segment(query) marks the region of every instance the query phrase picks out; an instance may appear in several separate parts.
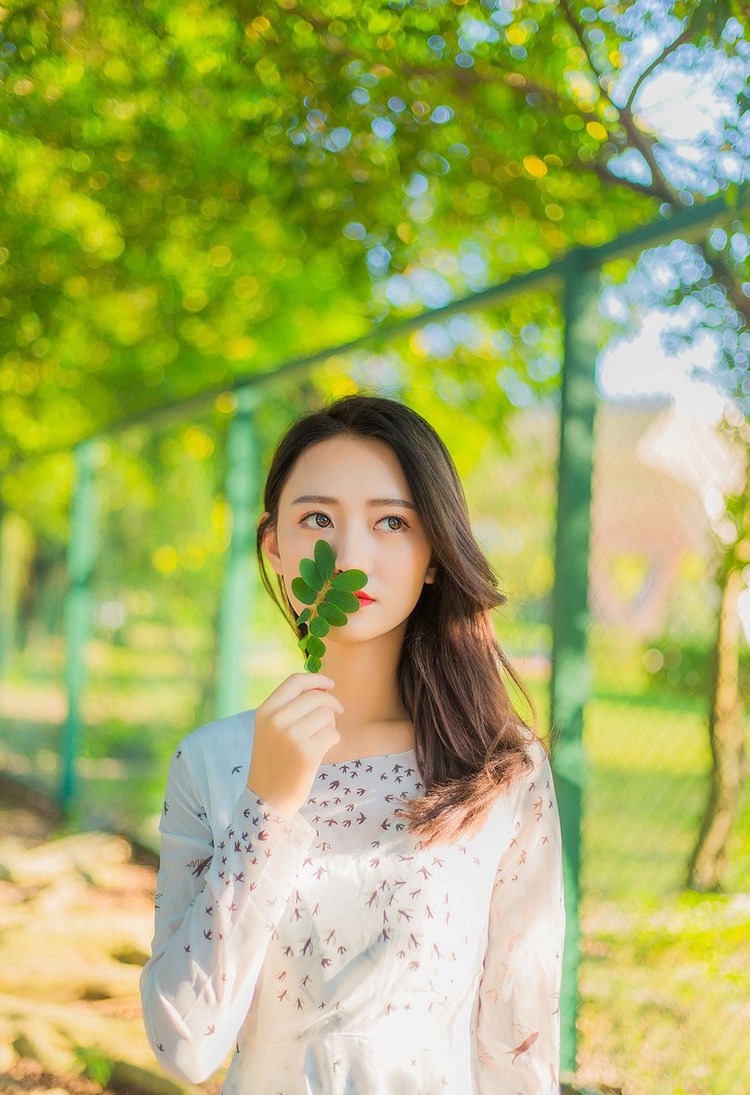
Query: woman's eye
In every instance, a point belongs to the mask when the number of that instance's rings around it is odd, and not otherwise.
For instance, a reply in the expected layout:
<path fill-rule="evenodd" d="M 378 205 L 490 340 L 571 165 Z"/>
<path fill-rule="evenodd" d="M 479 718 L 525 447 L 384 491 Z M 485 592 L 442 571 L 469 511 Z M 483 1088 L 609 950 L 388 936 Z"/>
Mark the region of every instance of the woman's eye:
<path fill-rule="evenodd" d="M 315 526 L 319 528 L 326 528 L 330 527 L 330 518 L 325 513 L 319 512 L 306 515 L 302 520 L 302 523 L 306 523 L 310 518 L 313 518 L 315 522 Z M 322 524 L 317 520 L 321 518 L 328 523 Z"/>
<path fill-rule="evenodd" d="M 391 531 L 399 531 L 403 528 L 408 527 L 405 520 L 401 517 L 397 515 L 390 515 L 381 519 L 380 524 L 384 521 L 388 522 L 388 526 Z"/>

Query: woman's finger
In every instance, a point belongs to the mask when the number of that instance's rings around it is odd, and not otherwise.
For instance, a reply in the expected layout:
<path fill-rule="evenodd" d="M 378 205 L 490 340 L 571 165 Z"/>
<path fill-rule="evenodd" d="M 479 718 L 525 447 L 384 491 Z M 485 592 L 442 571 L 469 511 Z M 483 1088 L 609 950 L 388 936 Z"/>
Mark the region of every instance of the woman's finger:
<path fill-rule="evenodd" d="M 320 673 L 301 672 L 290 675 L 267 697 L 262 706 L 265 712 L 269 715 L 301 695 L 314 690 L 325 690 L 335 687 L 335 682 L 330 678 Z"/>
<path fill-rule="evenodd" d="M 313 690 L 302 694 L 282 707 L 275 710 L 271 715 L 272 723 L 277 730 L 286 730 L 319 708 L 326 708 L 341 714 L 344 709 L 340 701 L 330 693 L 319 690 Z"/>

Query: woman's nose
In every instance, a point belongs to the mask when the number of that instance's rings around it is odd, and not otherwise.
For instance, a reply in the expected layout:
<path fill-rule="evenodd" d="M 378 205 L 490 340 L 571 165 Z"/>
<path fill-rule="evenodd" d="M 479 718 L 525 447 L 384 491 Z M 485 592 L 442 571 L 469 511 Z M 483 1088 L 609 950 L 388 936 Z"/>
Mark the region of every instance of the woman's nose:
<path fill-rule="evenodd" d="M 372 551 L 372 547 L 367 531 L 354 528 L 340 530 L 333 544 L 336 558 L 334 571 L 338 572 L 350 569 L 360 569 L 369 574 Z"/>

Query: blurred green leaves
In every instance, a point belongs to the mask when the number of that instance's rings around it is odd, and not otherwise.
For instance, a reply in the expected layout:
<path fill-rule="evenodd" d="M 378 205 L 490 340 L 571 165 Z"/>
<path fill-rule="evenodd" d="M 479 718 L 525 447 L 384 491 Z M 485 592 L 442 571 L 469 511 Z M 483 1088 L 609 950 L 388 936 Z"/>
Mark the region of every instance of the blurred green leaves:
<path fill-rule="evenodd" d="M 373 0 L 337 6 L 335 16 L 305 3 L 261 4 L 252 18 L 228 3 L 193 3 L 187 10 L 154 0 L 136 9 L 120 0 L 75 4 L 54 2 L 1 11 L 0 65 L 5 79 L 0 144 L 2 262 L 0 266 L 0 469 L 16 456 L 70 441 L 146 407 L 227 383 L 237 374 L 267 369 L 287 358 L 353 338 L 387 315 L 409 311 L 388 288 L 391 278 L 430 268 L 453 295 L 474 287 L 469 267 L 448 262 L 472 238 L 484 261 L 483 283 L 542 264 L 571 243 L 595 241 L 652 214 L 648 199 L 616 189 L 606 200 L 596 175 L 578 181 L 580 134 L 572 134 L 546 104 L 527 103 L 505 30 L 491 47 L 473 32 L 475 65 L 464 69 L 454 61 L 469 17 L 492 26 L 480 4 L 394 11 Z M 567 33 L 560 27 L 561 44 L 527 56 L 524 66 L 565 82 Z M 521 33 L 536 52 L 557 24 L 547 5 L 532 5 Z M 431 305 L 428 289 L 417 283 L 413 303 L 419 311 Z"/>
<path fill-rule="evenodd" d="M 341 1 L 334 10 L 299 0 L 266 0 L 249 11 L 223 1 L 196 0 L 184 9 L 165 0 L 51 3 L 0 8 L 0 187 L 0 471 L 20 456 L 66 444 L 149 407 L 227 384 L 237 375 L 265 371 L 288 359 L 354 338 L 392 318 L 416 314 L 546 263 L 572 246 L 595 245 L 658 215 L 664 188 L 615 177 L 608 166 L 632 146 L 652 140 L 614 103 L 613 90 L 640 33 L 692 21 L 701 41 L 729 54 L 740 45 L 726 30 L 727 10 L 737 23 L 739 7 L 681 1 L 656 12 L 526 0 L 511 7 L 478 1 L 395 7 L 379 0 Z M 547 359 L 559 345 L 559 323 L 551 293 L 534 293 L 482 317 L 483 336 L 455 336 L 451 353 L 424 331 L 397 348 L 406 374 L 404 396 L 435 372 L 450 409 L 463 400 L 470 414 L 496 422 L 511 405 L 501 370 L 525 374 L 530 392 L 546 392 L 559 382 Z M 545 348 L 517 336 L 522 327 L 543 328 Z M 374 369 L 372 383 L 387 382 L 392 371 Z"/>

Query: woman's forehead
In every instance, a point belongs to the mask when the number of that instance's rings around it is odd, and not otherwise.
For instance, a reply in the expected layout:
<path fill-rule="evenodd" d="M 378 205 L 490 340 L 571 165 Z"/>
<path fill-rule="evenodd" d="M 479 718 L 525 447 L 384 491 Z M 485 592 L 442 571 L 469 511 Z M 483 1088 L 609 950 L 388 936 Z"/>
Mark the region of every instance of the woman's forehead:
<path fill-rule="evenodd" d="M 337 491 L 344 493 L 347 497 L 396 498 L 412 501 L 406 478 L 396 455 L 388 444 L 377 439 L 338 437 L 319 442 L 307 448 L 298 458 L 293 467 L 283 491 L 287 498 L 296 497 L 300 494 L 337 497 Z"/>

